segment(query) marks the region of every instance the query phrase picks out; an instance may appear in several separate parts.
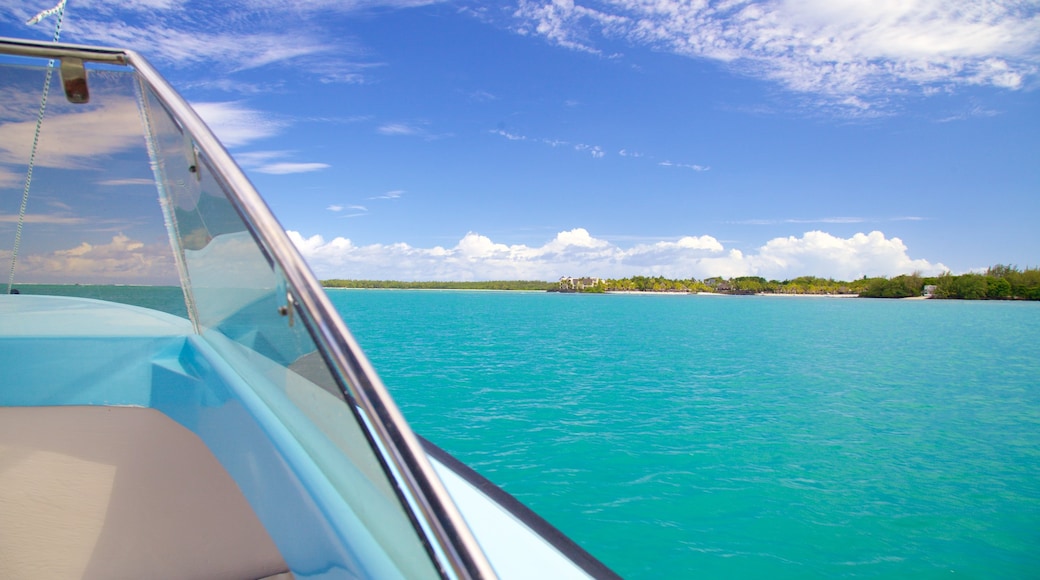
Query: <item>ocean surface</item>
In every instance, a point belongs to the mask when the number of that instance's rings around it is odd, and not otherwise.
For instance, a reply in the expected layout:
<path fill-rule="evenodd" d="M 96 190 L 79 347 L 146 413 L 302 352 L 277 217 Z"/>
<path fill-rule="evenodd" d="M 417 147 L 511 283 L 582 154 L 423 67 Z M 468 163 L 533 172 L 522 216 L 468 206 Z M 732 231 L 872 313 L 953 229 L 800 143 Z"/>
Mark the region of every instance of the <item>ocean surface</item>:
<path fill-rule="evenodd" d="M 1040 303 L 889 300 L 744 296 L 604 295 L 458 291 L 328 290 L 331 297 L 414 429 L 519 498 L 625 578 L 1040 578 Z M 22 293 L 72 294 L 136 304 L 185 315 L 179 288 L 21 285 Z"/>
<path fill-rule="evenodd" d="M 416 431 L 453 454 L 520 499 L 626 578 L 753 577 L 786 578 L 1033 578 L 1040 577 L 1040 303 L 650 295 L 572 295 L 508 292 L 329 290 L 330 296 Z"/>

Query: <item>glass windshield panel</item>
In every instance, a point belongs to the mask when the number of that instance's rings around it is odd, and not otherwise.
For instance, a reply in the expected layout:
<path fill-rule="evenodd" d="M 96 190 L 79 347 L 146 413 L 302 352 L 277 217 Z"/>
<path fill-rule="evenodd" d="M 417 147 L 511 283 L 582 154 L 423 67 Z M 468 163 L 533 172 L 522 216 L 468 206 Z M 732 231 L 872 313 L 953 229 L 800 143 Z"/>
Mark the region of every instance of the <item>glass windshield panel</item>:
<path fill-rule="evenodd" d="M 428 577 L 438 575 L 425 547 L 360 423 L 356 406 L 347 403 L 309 333 L 291 305 L 284 279 L 272 266 L 211 170 L 211 163 L 149 89 L 144 90 L 144 104 L 154 165 L 158 170 L 164 206 L 184 272 L 195 320 L 203 337 L 243 376 L 292 433 L 365 526 L 354 533 L 370 535 L 384 553 L 359 552 L 368 570 L 387 570 L 388 564 L 405 577 Z"/>
<path fill-rule="evenodd" d="M 7 293 L 14 251 L 14 289 L 21 293 L 82 296 L 149 307 L 185 317 L 187 312 L 151 169 L 136 94 L 135 75 L 127 70 L 103 66 L 89 67 L 90 103 L 73 105 L 65 97 L 56 65 L 50 72 L 44 59 L 0 58 L 0 270 L 3 292 Z M 44 118 L 39 131 L 27 203 L 23 214 L 21 208 L 45 82 L 48 74 L 52 75 Z M 15 240 L 19 222 L 23 223 L 18 246 Z"/>
<path fill-rule="evenodd" d="M 204 339 L 223 355 L 292 433 L 362 525 L 348 541 L 364 537 L 353 549 L 365 568 L 382 576 L 429 577 L 438 575 L 424 544 L 363 427 L 356 407 L 347 402 L 288 297 L 284 279 L 277 273 L 215 178 L 208 161 L 135 72 L 125 67 L 88 64 L 89 103 L 72 105 L 64 96 L 57 66 L 49 70 L 45 59 L 0 56 L 0 282 L 5 293 L 14 257 L 14 289 L 20 293 L 80 296 L 138 305 L 192 318 Z M 28 202 L 23 213 L 21 207 L 47 75 L 52 79 L 33 163 Z M 21 222 L 20 243 L 14 241 Z"/>

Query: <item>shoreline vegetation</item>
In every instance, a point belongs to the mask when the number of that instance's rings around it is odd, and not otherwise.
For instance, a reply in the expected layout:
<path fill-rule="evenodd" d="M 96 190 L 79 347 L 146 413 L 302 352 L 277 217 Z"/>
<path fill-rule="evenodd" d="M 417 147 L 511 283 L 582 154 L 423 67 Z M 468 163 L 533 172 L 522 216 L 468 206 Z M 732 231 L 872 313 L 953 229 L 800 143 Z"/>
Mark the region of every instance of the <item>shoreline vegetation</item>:
<path fill-rule="evenodd" d="M 807 276 L 781 281 L 752 276 L 728 278 L 712 277 L 701 280 L 637 276 L 619 279 L 583 278 L 564 277 L 556 282 L 514 280 L 510 281 L 480 281 L 458 282 L 435 281 L 407 282 L 403 281 L 331 279 L 322 281 L 323 287 L 347 289 L 410 289 L 539 291 L 569 293 L 664 293 L 685 294 L 823 296 L 883 298 L 916 298 L 986 300 L 1040 300 L 1040 268 L 1026 268 L 1022 270 L 1010 265 L 995 265 L 980 273 L 954 275 L 948 272 L 938 277 L 926 277 L 916 273 L 891 277 L 866 277 L 850 282 Z"/>

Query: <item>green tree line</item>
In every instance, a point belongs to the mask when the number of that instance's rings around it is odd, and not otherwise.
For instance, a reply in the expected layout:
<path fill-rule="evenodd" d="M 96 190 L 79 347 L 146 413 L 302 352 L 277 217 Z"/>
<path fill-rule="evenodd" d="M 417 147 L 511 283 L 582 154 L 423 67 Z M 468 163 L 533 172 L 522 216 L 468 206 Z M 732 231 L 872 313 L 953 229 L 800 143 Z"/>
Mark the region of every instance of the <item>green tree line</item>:
<path fill-rule="evenodd" d="M 961 275 L 953 275 L 948 272 L 938 277 L 923 278 L 918 274 L 898 276 L 890 279 L 880 278 L 869 279 L 866 286 L 858 295 L 867 297 L 905 297 L 922 295 L 926 289 L 930 289 L 932 297 L 942 299 L 964 299 L 968 300 L 1001 299 L 1040 300 L 1040 268 L 1028 268 L 1021 270 L 1011 265 L 996 265 L 987 269 L 986 273 L 969 273 Z"/>
<path fill-rule="evenodd" d="M 702 292 L 732 294 L 750 294 L 765 293 L 788 294 L 855 294 L 859 283 L 851 283 L 809 276 L 805 276 L 786 281 L 770 280 L 755 276 L 736 277 L 730 278 L 712 277 L 702 280 L 692 279 L 668 279 L 660 276 L 656 277 L 635 276 L 628 278 L 604 280 L 596 287 L 596 291 L 677 292 Z"/>
<path fill-rule="evenodd" d="M 919 273 L 888 277 L 866 277 L 852 281 L 845 281 L 809 276 L 780 281 L 751 276 L 726 278 L 712 277 L 703 280 L 640 276 L 615 279 L 603 279 L 578 291 L 585 293 L 618 292 L 706 292 L 728 294 L 796 294 L 819 295 L 834 294 L 881 298 L 904 298 L 926 295 L 926 288 L 934 299 L 1003 299 L 1040 300 L 1040 268 L 1027 268 L 1021 270 L 1011 265 L 994 265 L 985 272 L 954 275 L 948 272 L 938 277 L 924 277 Z M 334 288 L 460 289 L 487 290 L 523 290 L 536 291 L 559 290 L 559 283 L 542 281 L 410 282 L 383 280 L 348 280 L 334 279 L 322 281 L 324 286 Z"/>
<path fill-rule="evenodd" d="M 323 286 L 329 288 L 376 289 L 451 289 L 474 290 L 516 290 L 545 291 L 556 287 L 556 284 L 542 281 L 474 281 L 462 282 L 440 281 L 426 281 L 412 282 L 385 280 L 357 280 L 331 279 L 322 281 Z"/>

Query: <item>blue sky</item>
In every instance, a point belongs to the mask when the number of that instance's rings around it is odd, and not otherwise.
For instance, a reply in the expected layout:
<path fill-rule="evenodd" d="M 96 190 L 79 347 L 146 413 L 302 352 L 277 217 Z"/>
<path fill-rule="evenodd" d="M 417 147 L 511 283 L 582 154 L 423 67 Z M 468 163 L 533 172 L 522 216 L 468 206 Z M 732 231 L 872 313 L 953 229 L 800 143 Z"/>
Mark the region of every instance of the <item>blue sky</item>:
<path fill-rule="evenodd" d="M 483 3 L 471 2 L 276 0 L 207 1 L 171 0 L 69 1 L 62 41 L 125 46 L 142 52 L 201 113 L 249 175 L 320 277 L 403 279 L 555 279 L 563 275 L 692 277 L 754 275 L 783 279 L 807 274 L 842 278 L 951 270 L 958 273 L 999 263 L 1040 266 L 1040 6 L 1036 2 L 960 0 L 852 0 L 651 2 L 638 0 Z M 54 22 L 23 23 L 53 0 L 0 0 L 0 35 L 49 40 Z"/>

